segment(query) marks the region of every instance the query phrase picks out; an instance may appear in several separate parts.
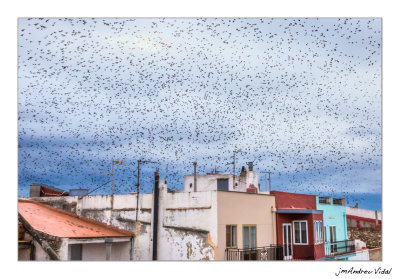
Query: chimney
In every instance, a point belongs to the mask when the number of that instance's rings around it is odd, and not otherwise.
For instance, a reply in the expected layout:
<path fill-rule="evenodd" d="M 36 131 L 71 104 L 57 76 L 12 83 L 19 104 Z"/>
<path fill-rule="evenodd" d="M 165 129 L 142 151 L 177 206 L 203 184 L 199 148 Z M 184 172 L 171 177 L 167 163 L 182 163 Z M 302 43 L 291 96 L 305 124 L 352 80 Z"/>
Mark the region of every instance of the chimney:
<path fill-rule="evenodd" d="M 249 170 L 249 171 L 253 171 L 253 162 L 247 162 L 247 163 Z"/>
<path fill-rule="evenodd" d="M 356 202 L 355 208 L 358 208 L 358 202 Z"/>
<path fill-rule="evenodd" d="M 197 177 L 196 170 L 197 162 L 193 162 L 194 172 L 194 192 L 197 192 Z"/>

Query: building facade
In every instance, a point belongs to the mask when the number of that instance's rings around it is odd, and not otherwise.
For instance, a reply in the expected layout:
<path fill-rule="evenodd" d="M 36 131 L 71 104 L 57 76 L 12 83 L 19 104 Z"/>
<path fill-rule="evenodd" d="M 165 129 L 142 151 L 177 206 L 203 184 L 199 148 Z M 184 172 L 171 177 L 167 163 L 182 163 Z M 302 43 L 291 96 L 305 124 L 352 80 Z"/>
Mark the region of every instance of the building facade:
<path fill-rule="evenodd" d="M 271 195 L 275 195 L 276 213 L 277 244 L 283 246 L 284 259 L 289 260 L 293 259 L 308 260 L 317 260 L 324 257 L 323 220 L 323 212 L 316 209 L 316 196 L 312 195 L 299 194 L 276 191 L 271 191 Z"/>
<path fill-rule="evenodd" d="M 317 209 L 323 211 L 324 232 L 325 246 L 325 255 L 327 256 L 337 254 L 350 252 L 351 248 L 349 247 L 351 243 L 348 243 L 346 214 L 345 199 L 335 199 L 331 197 L 317 197 Z"/>

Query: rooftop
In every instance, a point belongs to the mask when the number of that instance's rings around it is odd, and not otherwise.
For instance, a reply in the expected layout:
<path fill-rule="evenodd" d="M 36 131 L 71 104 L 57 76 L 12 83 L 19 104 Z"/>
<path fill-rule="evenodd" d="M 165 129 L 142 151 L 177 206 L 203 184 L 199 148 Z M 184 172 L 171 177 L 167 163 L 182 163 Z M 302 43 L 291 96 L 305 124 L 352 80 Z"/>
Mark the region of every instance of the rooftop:
<path fill-rule="evenodd" d="M 116 237 L 132 237 L 133 233 L 111 226 L 62 210 L 31 200 L 19 199 L 18 206 L 18 213 L 31 225 L 34 230 L 53 236 L 63 238 L 93 238 Z"/>

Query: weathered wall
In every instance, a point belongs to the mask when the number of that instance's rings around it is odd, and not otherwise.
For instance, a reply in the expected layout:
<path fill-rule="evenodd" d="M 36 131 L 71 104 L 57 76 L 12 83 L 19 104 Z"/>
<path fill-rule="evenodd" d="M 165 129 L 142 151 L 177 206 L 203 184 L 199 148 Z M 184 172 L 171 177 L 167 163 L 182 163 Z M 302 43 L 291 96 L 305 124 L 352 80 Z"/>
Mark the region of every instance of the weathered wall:
<path fill-rule="evenodd" d="M 160 198 L 159 213 L 158 236 L 158 260 L 213 260 L 215 255 L 214 247 L 217 242 L 217 229 L 216 225 L 217 217 L 217 191 L 198 192 L 168 193 L 167 186 L 164 181 L 160 181 Z"/>
<path fill-rule="evenodd" d="M 151 225 L 152 194 L 141 194 L 139 197 L 139 203 L 138 222 L 136 222 L 136 194 L 125 194 L 123 195 L 114 195 L 113 201 L 111 195 L 74 196 L 58 197 L 52 197 L 34 198 L 34 199 L 52 206 L 75 213 L 82 216 L 110 225 L 136 233 L 134 247 L 134 260 L 151 260 L 151 240 L 152 236 Z"/>
<path fill-rule="evenodd" d="M 235 192 L 226 192 L 218 191 L 218 260 L 225 260 L 226 238 L 226 225 L 237 225 L 237 245 L 239 249 L 243 249 L 243 225 L 248 224 L 256 225 L 257 235 L 256 234 L 257 247 L 269 246 L 271 244 L 276 244 L 276 239 L 275 214 L 272 210 L 275 206 L 275 196 Z"/>
<path fill-rule="evenodd" d="M 382 247 L 382 242 L 381 229 L 367 228 L 348 228 L 348 238 L 352 240 L 358 239 L 366 243 L 368 249 L 369 248 L 373 248 Z"/>
<path fill-rule="evenodd" d="M 216 192 L 176 193 L 168 193 L 167 185 L 162 182 L 160 193 L 159 233 L 158 238 L 158 259 L 163 260 L 191 260 L 214 259 L 214 250 L 213 243 L 217 243 L 217 229 L 216 225 L 217 213 L 217 203 Z M 34 198 L 37 200 L 58 208 L 66 210 L 88 218 L 121 228 L 135 233 L 134 254 L 134 260 L 152 260 L 152 222 L 153 194 L 141 194 L 139 200 L 138 222 L 136 222 L 136 194 L 127 194 L 125 195 L 114 195 L 114 199 L 109 195 L 77 196 L 41 198 Z"/>

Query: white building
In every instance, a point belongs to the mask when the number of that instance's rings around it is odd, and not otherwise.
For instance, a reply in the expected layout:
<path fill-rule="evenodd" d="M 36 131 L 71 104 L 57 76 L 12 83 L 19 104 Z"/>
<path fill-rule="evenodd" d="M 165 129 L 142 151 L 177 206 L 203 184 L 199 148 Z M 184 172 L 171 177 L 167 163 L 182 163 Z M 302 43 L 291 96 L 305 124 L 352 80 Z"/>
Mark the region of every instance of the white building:
<path fill-rule="evenodd" d="M 250 167 L 248 172 L 244 166 L 242 168 L 240 175 L 227 174 L 209 173 L 200 175 L 196 175 L 196 183 L 195 180 L 195 175 L 184 175 L 184 192 L 192 192 L 196 191 L 198 192 L 219 190 L 220 191 L 227 191 L 260 193 L 260 187 L 258 181 L 258 177 L 257 173 L 253 171 L 252 167 Z"/>

